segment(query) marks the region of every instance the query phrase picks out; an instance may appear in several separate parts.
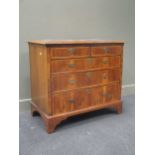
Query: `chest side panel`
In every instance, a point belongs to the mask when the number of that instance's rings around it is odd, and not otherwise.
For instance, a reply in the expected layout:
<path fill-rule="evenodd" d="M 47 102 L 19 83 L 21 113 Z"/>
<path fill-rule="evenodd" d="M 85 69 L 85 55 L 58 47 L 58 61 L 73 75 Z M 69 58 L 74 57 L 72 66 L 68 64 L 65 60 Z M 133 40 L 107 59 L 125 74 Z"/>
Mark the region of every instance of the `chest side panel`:
<path fill-rule="evenodd" d="M 49 88 L 50 68 L 50 64 L 48 60 L 48 55 L 47 48 L 44 46 L 32 44 L 29 44 L 29 49 L 30 65 L 30 69 L 31 87 L 31 94 L 32 102 L 36 104 L 42 111 L 48 114 L 51 114 L 51 104 L 49 104 L 50 100 L 49 95 Z"/>

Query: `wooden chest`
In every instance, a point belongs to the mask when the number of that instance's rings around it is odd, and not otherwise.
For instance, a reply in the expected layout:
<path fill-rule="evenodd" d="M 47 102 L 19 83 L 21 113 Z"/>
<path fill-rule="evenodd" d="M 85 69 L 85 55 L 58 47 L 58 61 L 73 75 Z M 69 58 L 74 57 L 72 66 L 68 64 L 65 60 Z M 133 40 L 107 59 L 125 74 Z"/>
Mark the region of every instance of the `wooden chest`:
<path fill-rule="evenodd" d="M 92 40 L 80 40 L 76 41 L 70 40 L 52 40 L 54 41 L 46 40 L 39 41 L 33 41 L 29 42 L 30 67 L 31 83 L 31 99 L 32 97 L 31 108 L 33 117 L 37 111 L 40 114 L 44 121 L 48 133 L 53 132 L 56 126 L 62 121 L 68 117 L 87 112 L 109 107 L 110 108 L 114 108 L 119 114 L 122 110 L 121 92 L 122 74 L 122 70 L 123 48 L 124 43 L 121 41 L 114 41 Z"/>

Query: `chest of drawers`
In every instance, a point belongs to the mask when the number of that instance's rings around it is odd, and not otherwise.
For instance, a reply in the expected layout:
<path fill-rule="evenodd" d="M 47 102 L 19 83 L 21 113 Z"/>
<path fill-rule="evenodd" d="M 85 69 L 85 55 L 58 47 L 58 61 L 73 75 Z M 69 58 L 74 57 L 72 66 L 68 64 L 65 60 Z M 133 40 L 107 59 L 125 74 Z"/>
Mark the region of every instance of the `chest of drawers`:
<path fill-rule="evenodd" d="M 35 41 L 30 41 L 29 44 L 30 68 L 31 86 L 31 111 L 33 116 L 37 113 L 39 113 L 43 119 L 48 133 L 53 132 L 55 128 L 60 122 L 69 117 L 88 112 L 98 110 L 104 108 L 114 108 L 119 114 L 122 109 L 121 93 L 122 73 L 123 47 L 124 43 L 121 41 L 114 41 L 92 40 L 79 40 L 75 41 L 71 40 L 52 40 L 54 41 L 46 40 L 37 40 Z"/>

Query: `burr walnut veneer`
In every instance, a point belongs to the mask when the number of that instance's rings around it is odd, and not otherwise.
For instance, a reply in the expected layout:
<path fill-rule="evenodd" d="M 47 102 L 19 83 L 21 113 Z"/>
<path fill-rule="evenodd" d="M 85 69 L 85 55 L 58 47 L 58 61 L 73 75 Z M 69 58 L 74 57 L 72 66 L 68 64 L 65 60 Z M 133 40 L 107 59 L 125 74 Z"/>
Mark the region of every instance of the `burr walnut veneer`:
<path fill-rule="evenodd" d="M 33 116 L 36 112 L 40 113 L 40 114 L 44 121 L 48 133 L 53 132 L 55 128 L 60 122 L 69 117 L 83 113 L 92 111 L 104 108 L 114 108 L 119 114 L 122 110 L 121 91 L 122 64 L 123 54 L 123 41 L 82 40 L 76 41 L 70 40 L 56 41 L 58 40 L 51 41 L 43 40 L 41 41 L 33 41 L 29 42 L 30 67 L 31 79 L 31 110 Z"/>

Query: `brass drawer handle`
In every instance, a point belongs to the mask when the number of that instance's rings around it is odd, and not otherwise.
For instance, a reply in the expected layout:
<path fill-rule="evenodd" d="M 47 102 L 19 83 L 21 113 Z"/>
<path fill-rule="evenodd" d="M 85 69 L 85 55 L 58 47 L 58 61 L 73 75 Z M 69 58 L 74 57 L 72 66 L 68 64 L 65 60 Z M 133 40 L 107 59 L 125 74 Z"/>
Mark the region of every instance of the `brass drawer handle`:
<path fill-rule="evenodd" d="M 74 104 L 75 102 L 75 100 L 73 99 L 69 99 L 68 101 L 70 104 Z"/>
<path fill-rule="evenodd" d="M 96 99 L 95 102 L 96 103 L 100 103 L 102 101 L 100 99 Z"/>
<path fill-rule="evenodd" d="M 101 96 L 106 97 L 107 94 L 105 93 L 101 93 Z"/>
<path fill-rule="evenodd" d="M 112 99 L 112 94 L 107 94 L 107 96 L 105 96 L 109 99 Z"/>
<path fill-rule="evenodd" d="M 93 60 L 93 58 L 88 58 L 87 61 L 90 65 L 91 64 Z"/>
<path fill-rule="evenodd" d="M 105 47 L 103 48 L 103 52 L 108 53 L 109 52 L 109 48 Z"/>
<path fill-rule="evenodd" d="M 87 72 L 86 75 L 88 78 L 91 78 L 92 74 L 92 72 Z"/>
<path fill-rule="evenodd" d="M 108 78 L 106 73 L 105 72 L 102 76 L 103 79 L 107 79 Z"/>
<path fill-rule="evenodd" d="M 76 48 L 69 48 L 68 50 L 70 54 L 74 54 L 76 50 L 74 49 Z"/>
<path fill-rule="evenodd" d="M 68 81 L 70 84 L 75 84 L 76 82 L 76 80 L 72 79 Z"/>
<path fill-rule="evenodd" d="M 69 62 L 68 67 L 73 68 L 76 66 L 74 63 L 70 63 Z"/>
<path fill-rule="evenodd" d="M 112 94 L 104 93 L 102 93 L 101 96 L 103 96 L 109 99 L 112 99 Z"/>
<path fill-rule="evenodd" d="M 89 88 L 87 90 L 86 88 L 86 93 L 89 94 L 93 91 Z"/>
<path fill-rule="evenodd" d="M 108 64 L 108 59 L 103 59 L 102 62 L 104 64 Z"/>

